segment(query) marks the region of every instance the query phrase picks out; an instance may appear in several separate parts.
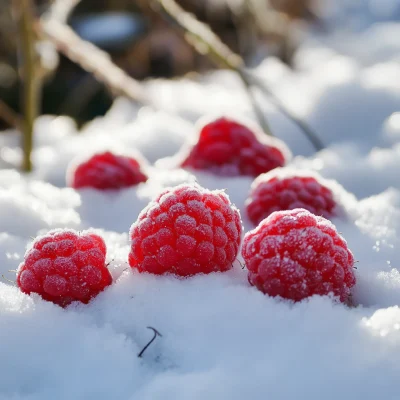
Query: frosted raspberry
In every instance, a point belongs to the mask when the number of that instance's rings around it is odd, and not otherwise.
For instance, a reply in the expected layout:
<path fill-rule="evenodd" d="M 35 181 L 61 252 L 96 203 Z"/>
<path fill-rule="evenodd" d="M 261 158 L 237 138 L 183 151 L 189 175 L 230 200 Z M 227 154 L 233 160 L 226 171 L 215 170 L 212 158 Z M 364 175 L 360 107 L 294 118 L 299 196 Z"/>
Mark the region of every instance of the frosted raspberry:
<path fill-rule="evenodd" d="M 298 301 L 313 295 L 325 295 L 332 293 L 343 302 L 348 302 L 350 295 L 350 290 L 354 285 L 356 280 L 353 272 L 354 258 L 345 241 L 338 233 L 332 223 L 322 217 L 316 216 L 303 209 L 274 212 L 260 223 L 257 228 L 247 233 L 244 238 L 242 252 L 248 271 L 249 282 L 264 293 Z"/>
<path fill-rule="evenodd" d="M 283 143 L 276 139 L 267 138 L 266 136 L 250 129 L 244 125 L 227 118 L 221 118 L 209 123 L 202 127 L 196 144 L 190 148 L 181 164 L 182 167 L 187 167 L 200 170 L 207 170 L 220 175 L 236 176 L 241 175 L 257 176 L 263 173 L 285 164 L 288 151 Z"/>
<path fill-rule="evenodd" d="M 226 194 L 221 191 L 210 191 L 197 185 L 180 185 L 164 191 L 141 212 L 137 220 L 130 229 L 131 249 L 129 260 L 130 266 L 141 272 L 148 272 L 156 274 L 172 273 L 183 276 L 229 270 L 236 258 L 241 239 L 242 227 L 239 211 L 231 204 Z"/>
<path fill-rule="evenodd" d="M 23 293 L 37 293 L 44 299 L 64 307 L 74 301 L 79 301 L 83 303 L 87 303 L 107 286 L 111 284 L 112 280 L 110 273 L 105 265 L 106 245 L 101 237 L 89 231 L 78 233 L 72 230 L 52 230 L 48 234 L 36 238 L 31 247 L 26 253 L 23 261 L 18 268 L 17 277 L 17 284 Z"/>
<path fill-rule="evenodd" d="M 256 225 L 274 211 L 289 210 L 297 208 L 304 208 L 314 214 L 329 218 L 336 215 L 336 203 L 332 191 L 316 176 L 293 173 L 288 175 L 285 169 L 279 168 L 268 173 L 260 175 L 252 184 L 250 195 L 246 202 L 246 209 L 249 219 Z"/>
<path fill-rule="evenodd" d="M 103 190 L 124 188 L 136 185 L 147 180 L 147 177 L 142 170 L 142 166 L 136 158 L 111 153 L 108 151 L 103 153 L 95 154 L 87 160 L 69 169 L 67 177 L 68 185 L 77 189 L 87 187 Z"/>

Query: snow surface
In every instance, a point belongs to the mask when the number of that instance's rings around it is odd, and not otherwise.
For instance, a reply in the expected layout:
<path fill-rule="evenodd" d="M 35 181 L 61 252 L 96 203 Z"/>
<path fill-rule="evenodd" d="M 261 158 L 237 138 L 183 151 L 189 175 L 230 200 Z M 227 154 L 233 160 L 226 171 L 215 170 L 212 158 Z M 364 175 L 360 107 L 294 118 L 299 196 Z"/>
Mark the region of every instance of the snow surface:
<path fill-rule="evenodd" d="M 386 15 L 399 16 L 400 1 L 364 1 L 336 0 L 333 12 L 323 15 L 333 28 L 325 33 L 310 32 L 297 54 L 293 72 L 274 58 L 265 61 L 255 69 L 277 95 L 294 113 L 308 121 L 328 146 L 317 154 L 300 131 L 267 100 L 262 104 L 274 133 L 285 141 L 295 156 L 290 166 L 316 172 L 326 178 L 336 179 L 350 194 L 340 194 L 350 218 L 333 220 L 358 261 L 353 309 L 333 303 L 330 298 L 315 297 L 297 304 L 267 297 L 248 285 L 246 273 L 238 261 L 231 272 L 183 279 L 134 274 L 128 267 L 128 230 L 140 212 L 163 187 L 196 181 L 210 189 L 225 189 L 242 213 L 245 231 L 253 228 L 242 209 L 252 181 L 249 177 L 218 178 L 209 174 L 165 169 L 150 165 L 148 182 L 116 193 L 106 193 L 88 189 L 77 191 L 65 187 L 65 174 L 70 160 L 106 147 L 141 152 L 151 165 L 160 158 L 173 156 L 195 131 L 195 121 L 205 115 L 226 113 L 255 120 L 240 82 L 232 73 L 221 71 L 194 80 L 148 82 L 148 89 L 163 110 L 138 109 L 125 99 L 118 99 L 105 117 L 92 121 L 78 134 L 72 121 L 64 117 L 40 117 L 36 123 L 34 161 L 36 169 L 32 176 L 24 176 L 15 170 L 21 159 L 19 135 L 12 130 L 0 136 L 0 274 L 4 274 L 4 283 L 0 283 L 0 400 L 129 399 L 321 399 L 398 399 L 400 368 L 400 158 L 400 77 L 398 44 L 394 38 L 400 27 Z M 73 305 L 64 310 L 35 296 L 25 296 L 10 282 L 32 238 L 51 229 L 67 227 L 80 230 L 92 227 L 105 238 L 114 283 L 88 305 Z M 148 326 L 156 328 L 161 334 L 140 359 L 136 356 L 153 335 Z M 385 15 L 382 4 L 397 10 Z"/>

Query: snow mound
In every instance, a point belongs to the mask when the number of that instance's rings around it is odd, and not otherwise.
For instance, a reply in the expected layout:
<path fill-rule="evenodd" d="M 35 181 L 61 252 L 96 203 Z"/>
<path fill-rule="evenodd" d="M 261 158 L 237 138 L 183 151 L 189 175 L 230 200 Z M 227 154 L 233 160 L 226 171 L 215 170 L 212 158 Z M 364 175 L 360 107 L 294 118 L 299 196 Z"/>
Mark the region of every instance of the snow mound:
<path fill-rule="evenodd" d="M 15 172 L 22 158 L 19 133 L 11 131 L 0 135 L 0 275 L 5 276 L 0 286 L 0 400 L 64 400 L 244 399 L 320 399 L 322 392 L 324 399 L 398 399 L 400 367 L 400 225 L 400 147 L 399 136 L 400 88 L 398 45 L 391 35 L 399 29 L 384 10 L 392 9 L 393 20 L 400 16 L 399 0 L 352 1 L 329 1 L 332 7 L 318 10 L 331 28 L 324 34 L 312 31 L 298 52 L 293 71 L 274 58 L 264 61 L 254 70 L 293 114 L 302 118 L 317 132 L 327 147 L 317 154 L 297 126 L 280 112 L 268 97 L 258 96 L 273 133 L 285 142 L 295 156 L 289 166 L 336 180 L 340 199 L 350 218 L 333 218 L 334 223 L 358 261 L 353 296 L 354 308 L 336 304 L 328 297 L 313 297 L 297 304 L 266 296 L 250 285 L 240 257 L 231 271 L 183 279 L 134 273 L 128 266 L 129 241 L 128 230 L 146 204 L 166 187 L 196 182 L 210 190 L 223 188 L 244 216 L 244 232 L 254 228 L 245 218 L 244 205 L 253 179 L 246 177 L 218 177 L 203 171 L 189 172 L 178 169 L 168 170 L 154 162 L 175 155 L 184 143 L 196 134 L 196 121 L 205 115 L 232 114 L 239 118 L 256 120 L 241 82 L 233 72 L 217 71 L 193 80 L 152 81 L 145 84 L 162 111 L 142 110 L 125 99 L 118 99 L 105 117 L 89 122 L 79 133 L 74 123 L 66 117 L 41 116 L 36 122 L 33 158 L 35 172 L 30 176 Z M 105 239 L 113 284 L 87 305 L 72 304 L 65 310 L 34 295 L 24 295 L 14 286 L 15 272 L 33 238 L 56 228 L 81 230 L 92 228 Z M 114 193 L 66 188 L 66 170 L 72 160 L 105 148 L 140 152 L 148 162 L 148 182 Z M 153 327 L 161 333 L 139 359 L 138 354 L 151 339 L 154 332 L 146 327 Z M 373 43 L 370 51 L 359 46 Z"/>

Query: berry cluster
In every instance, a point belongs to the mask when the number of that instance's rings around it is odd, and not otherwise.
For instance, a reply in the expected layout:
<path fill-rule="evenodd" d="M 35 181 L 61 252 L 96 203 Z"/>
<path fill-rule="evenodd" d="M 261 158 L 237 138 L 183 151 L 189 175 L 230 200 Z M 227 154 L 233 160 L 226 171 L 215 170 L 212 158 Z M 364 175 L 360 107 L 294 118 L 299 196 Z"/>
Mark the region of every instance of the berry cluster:
<path fill-rule="evenodd" d="M 246 175 L 255 177 L 263 173 L 286 164 L 288 151 L 282 142 L 264 137 L 242 124 L 227 118 L 220 118 L 203 126 L 200 131 L 199 136 L 196 143 L 183 149 L 184 155 L 180 165 L 184 168 L 191 168 L 197 170 L 204 170 L 213 172 L 222 175 L 234 176 L 241 175 Z"/>
<path fill-rule="evenodd" d="M 129 260 L 130 266 L 141 272 L 151 272 L 156 274 L 171 273 L 182 276 L 228 270 L 232 265 L 237 255 L 241 239 L 242 228 L 239 211 L 231 204 L 226 194 L 221 191 L 210 191 L 197 186 L 182 185 L 162 193 L 142 211 L 138 218 L 137 222 L 133 224 L 130 231 L 131 249 Z"/>
<path fill-rule="evenodd" d="M 101 237 L 89 231 L 78 233 L 71 230 L 54 230 L 43 236 L 36 238 L 31 248 L 25 255 L 23 263 L 19 267 L 17 277 L 17 283 L 23 292 L 29 294 L 33 292 L 41 294 L 42 298 L 63 306 L 67 305 L 74 301 L 88 302 L 113 281 L 105 263 L 106 253 L 106 245 Z"/>
<path fill-rule="evenodd" d="M 107 152 L 99 153 L 92 156 L 87 160 L 76 165 L 72 164 L 67 176 L 67 181 L 70 186 L 76 189 L 85 188 L 92 188 L 102 190 L 115 189 L 119 189 L 133 186 L 145 181 L 149 178 L 143 171 L 143 167 L 136 158 L 115 154 L 108 151 Z"/>
<path fill-rule="evenodd" d="M 290 210 L 298 208 L 304 208 L 314 214 L 329 218 L 333 217 L 336 213 L 337 206 L 331 189 L 322 183 L 321 179 L 311 175 L 289 174 L 283 169 L 278 168 L 268 173 L 261 175 L 253 181 L 249 197 L 246 202 L 246 209 L 249 219 L 256 225 L 273 212 L 277 211 Z"/>
<path fill-rule="evenodd" d="M 261 138 L 247 127 L 227 118 L 220 118 L 204 126 L 201 130 L 196 144 L 186 151 L 180 166 L 228 175 L 249 175 L 255 177 L 246 206 L 248 217 L 257 227 L 243 236 L 242 255 L 248 270 L 248 282 L 266 294 L 299 301 L 310 296 L 332 294 L 342 302 L 348 302 L 355 282 L 353 255 L 331 222 L 325 219 L 336 215 L 337 202 L 331 189 L 317 176 L 292 173 L 283 168 L 287 158 L 284 146 Z M 239 211 L 223 191 L 211 191 L 196 185 L 185 184 L 164 190 L 140 213 L 136 222 L 132 224 L 129 235 L 131 244 L 128 262 L 131 268 L 141 273 L 172 274 L 185 277 L 201 273 L 222 272 L 229 270 L 238 256 L 242 235 L 242 225 Z M 56 230 L 35 239 L 18 269 L 17 284 L 24 293 L 39 293 L 42 298 L 64 307 L 75 301 L 87 303 L 113 282 L 106 264 L 106 245 L 101 237 L 90 231 L 77 233 L 71 230 Z M 68 179 L 69 185 L 77 189 L 88 187 L 100 190 L 123 189 L 146 181 L 143 164 L 134 158 L 106 152 L 95 155 L 83 162 L 70 168 Z"/>
<path fill-rule="evenodd" d="M 316 294 L 321 295 L 332 293 L 343 302 L 348 302 L 351 287 L 356 283 L 353 270 L 354 258 L 345 241 L 338 233 L 332 223 L 303 209 L 295 209 L 290 211 L 275 212 L 265 219 L 253 230 L 247 233 L 243 241 L 242 254 L 249 272 L 249 282 L 263 292 L 273 296 L 279 296 L 297 301 Z"/>

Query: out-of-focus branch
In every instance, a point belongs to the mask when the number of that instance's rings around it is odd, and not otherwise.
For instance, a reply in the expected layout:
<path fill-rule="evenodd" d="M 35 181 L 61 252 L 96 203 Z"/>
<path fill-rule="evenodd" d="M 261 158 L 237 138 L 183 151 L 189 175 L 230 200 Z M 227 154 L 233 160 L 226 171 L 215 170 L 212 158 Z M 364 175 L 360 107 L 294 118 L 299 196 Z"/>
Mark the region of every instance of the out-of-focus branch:
<path fill-rule="evenodd" d="M 199 21 L 191 14 L 187 12 L 173 0 L 156 0 L 163 10 L 174 20 L 178 27 L 182 30 L 186 40 L 195 47 L 198 52 L 207 56 L 213 60 L 216 64 L 237 72 L 244 85 L 255 115 L 266 134 L 272 136 L 272 133 L 264 116 L 256 101 L 253 93 L 251 92 L 250 83 L 245 75 L 241 73 L 244 67 L 244 63 L 241 57 L 229 49 L 207 25 Z"/>
<path fill-rule="evenodd" d="M 267 93 L 272 100 L 274 105 L 300 128 L 317 150 L 321 150 L 324 146 L 316 134 L 302 121 L 291 113 L 274 95 L 260 79 L 246 69 L 242 58 L 226 46 L 214 32 L 205 24 L 199 21 L 191 14 L 187 12 L 177 4 L 175 0 L 153 0 L 161 9 L 162 12 L 168 15 L 184 35 L 188 42 L 193 45 L 198 52 L 205 55 L 222 67 L 236 71 L 242 80 L 246 88 L 253 105 L 254 111 L 261 125 L 267 134 L 271 134 L 269 127 L 266 124 L 265 118 L 260 120 L 263 116 L 262 112 L 255 101 L 254 94 L 250 94 L 249 87 L 258 87 L 263 93 Z"/>
<path fill-rule="evenodd" d="M 197 51 L 210 57 L 219 64 L 227 68 L 235 70 L 244 67 L 243 59 L 228 48 L 209 27 L 195 18 L 194 15 L 187 12 L 173 0 L 154 0 L 169 17 L 173 19 L 177 26 L 185 35 L 187 40 L 195 47 Z"/>
<path fill-rule="evenodd" d="M 81 111 L 85 108 L 90 101 L 102 87 L 101 83 L 96 80 L 91 74 L 86 74 L 78 83 L 65 97 L 59 108 L 64 113 L 68 115 L 79 115 Z"/>
<path fill-rule="evenodd" d="M 23 84 L 24 110 L 23 148 L 23 158 L 22 169 L 27 172 L 32 171 L 31 155 L 33 144 L 33 134 L 34 122 L 38 114 L 40 98 L 40 81 L 38 78 L 37 70 L 38 56 L 35 49 L 35 33 L 33 29 L 34 21 L 34 14 L 33 3 L 29 0 L 14 0 L 13 5 L 19 34 L 23 72 Z"/>
<path fill-rule="evenodd" d="M 324 149 L 324 145 L 322 142 L 313 130 L 303 121 L 299 118 L 290 113 L 283 104 L 281 100 L 274 95 L 265 83 L 264 81 L 254 74 L 247 73 L 249 80 L 261 91 L 270 98 L 272 102 L 279 111 L 294 122 L 305 134 L 313 145 L 317 151 Z"/>
<path fill-rule="evenodd" d="M 50 7 L 46 14 L 46 18 L 64 23 L 67 21 L 68 17 L 73 10 L 78 4 L 82 0 L 55 0 Z"/>
<path fill-rule="evenodd" d="M 273 136 L 266 118 L 264 113 L 257 101 L 254 91 L 252 90 L 250 81 L 242 73 L 240 69 L 237 74 L 239 74 L 243 84 L 245 86 L 246 92 L 254 113 L 258 121 L 264 132 L 271 136 Z"/>
<path fill-rule="evenodd" d="M 146 96 L 145 91 L 140 83 L 128 75 L 120 68 L 114 64 L 108 54 L 92 44 L 82 39 L 70 28 L 66 25 L 56 20 L 43 19 L 37 26 L 38 31 L 54 44 L 57 50 L 95 76 L 97 80 L 101 82 L 111 89 L 117 95 L 123 95 L 142 104 L 147 105 L 151 104 L 150 99 Z"/>
<path fill-rule="evenodd" d="M 289 27 L 289 20 L 287 16 L 283 13 L 272 8 L 268 1 L 260 0 L 248 0 L 246 4 L 247 4 L 249 10 L 252 14 L 256 23 L 258 29 L 260 29 L 265 35 L 282 39 L 286 37 Z"/>
<path fill-rule="evenodd" d="M 0 118 L 4 121 L 10 126 L 18 129 L 22 132 L 23 132 L 24 126 L 23 120 L 21 116 L 19 115 L 12 109 L 3 101 L 0 98 Z"/>

